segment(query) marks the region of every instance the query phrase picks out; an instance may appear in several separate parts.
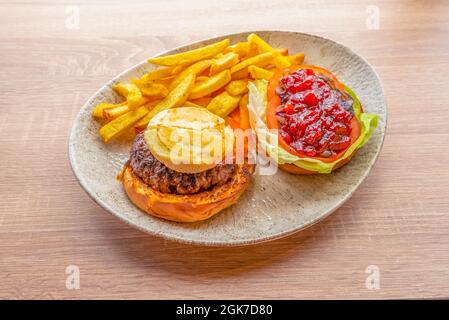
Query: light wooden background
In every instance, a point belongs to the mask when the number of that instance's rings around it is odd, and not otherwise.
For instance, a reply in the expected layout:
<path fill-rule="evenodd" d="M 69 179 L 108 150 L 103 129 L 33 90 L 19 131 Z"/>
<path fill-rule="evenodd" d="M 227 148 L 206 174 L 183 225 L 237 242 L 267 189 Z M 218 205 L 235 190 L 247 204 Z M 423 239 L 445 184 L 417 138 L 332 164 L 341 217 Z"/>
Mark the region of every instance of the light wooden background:
<path fill-rule="evenodd" d="M 0 116 L 0 298 L 317 298 L 408 298 L 449 297 L 449 1 L 366 1 L 346 0 L 334 5 L 334 1 L 87 1 L 10 1 L 0 0 L 0 89 L 2 98 Z M 213 248 L 183 245 L 151 237 L 124 224 L 95 204 L 80 187 L 71 172 L 67 155 L 67 137 L 72 120 L 81 106 L 104 82 L 125 69 L 157 52 L 196 40 L 228 33 L 260 29 L 278 29 L 308 32 L 328 37 L 351 47 L 374 65 L 384 83 L 389 105 L 388 130 L 383 150 L 373 171 L 352 198 L 330 218 L 301 233 L 269 243 L 243 248 Z M 72 264 L 79 266 L 81 274 L 81 289 L 66 290 L 66 267 Z M 376 264 L 380 271 L 380 290 L 370 290 L 365 287 L 366 267 Z M 372 31 L 365 26 L 372 5 L 379 7 L 380 28 Z M 79 29 L 74 28 L 77 19 L 70 18 L 79 10 Z"/>

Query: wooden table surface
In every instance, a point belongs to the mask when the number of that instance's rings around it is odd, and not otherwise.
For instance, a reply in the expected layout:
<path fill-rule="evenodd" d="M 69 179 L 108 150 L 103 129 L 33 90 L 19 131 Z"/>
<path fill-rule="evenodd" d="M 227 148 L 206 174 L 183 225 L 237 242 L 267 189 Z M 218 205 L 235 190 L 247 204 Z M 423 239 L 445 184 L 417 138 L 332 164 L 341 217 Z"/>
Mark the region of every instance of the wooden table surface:
<path fill-rule="evenodd" d="M 150 298 L 410 298 L 449 297 L 449 100 L 449 1 L 366 1 L 346 0 L 337 5 L 332 1 L 87 1 L 10 1 L 0 0 L 0 86 L 3 98 L 0 119 L 0 298 Z M 218 248 L 184 245 L 149 236 L 121 222 L 94 203 L 78 184 L 70 169 L 67 153 L 67 139 L 71 123 L 83 103 L 105 82 L 123 70 L 157 52 L 196 40 L 228 33 L 264 29 L 292 30 L 322 35 L 347 45 L 372 63 L 383 81 L 389 105 L 387 137 L 379 159 L 369 176 L 350 200 L 329 218 L 305 231 L 273 242 L 248 247 Z M 71 265 L 79 266 L 80 289 L 66 288 L 66 268 Z M 379 268 L 379 289 L 365 284 L 370 271 Z M 379 29 L 372 21 L 379 12 Z"/>

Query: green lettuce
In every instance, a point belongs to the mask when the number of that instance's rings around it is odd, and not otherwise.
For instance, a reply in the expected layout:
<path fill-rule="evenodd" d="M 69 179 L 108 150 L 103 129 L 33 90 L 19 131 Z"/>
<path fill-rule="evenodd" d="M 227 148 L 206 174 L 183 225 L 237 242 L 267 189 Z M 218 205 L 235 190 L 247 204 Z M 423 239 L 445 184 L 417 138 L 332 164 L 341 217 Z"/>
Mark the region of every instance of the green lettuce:
<path fill-rule="evenodd" d="M 288 152 L 284 149 L 278 146 L 277 134 L 269 131 L 266 124 L 267 92 L 267 81 L 263 80 L 256 80 L 248 84 L 249 92 L 249 100 L 248 107 L 250 118 L 251 127 L 258 136 L 259 145 L 265 150 L 270 157 L 280 164 L 293 164 L 304 169 L 321 173 L 331 173 L 333 168 L 341 161 L 347 158 L 368 141 L 376 128 L 378 119 L 377 114 L 370 114 L 362 112 L 360 101 L 352 90 L 345 85 L 346 92 L 355 100 L 353 105 L 354 113 L 360 124 L 360 135 L 356 141 L 348 148 L 342 157 L 335 161 L 330 163 L 326 163 L 316 159 L 304 157 L 299 157 Z"/>

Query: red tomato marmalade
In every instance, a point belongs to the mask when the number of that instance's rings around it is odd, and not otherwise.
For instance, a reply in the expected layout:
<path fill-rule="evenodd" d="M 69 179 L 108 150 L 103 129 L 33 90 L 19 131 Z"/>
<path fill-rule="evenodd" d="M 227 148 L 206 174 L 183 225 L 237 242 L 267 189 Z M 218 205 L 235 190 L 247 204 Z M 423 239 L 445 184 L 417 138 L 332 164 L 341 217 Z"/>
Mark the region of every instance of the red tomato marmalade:
<path fill-rule="evenodd" d="M 279 125 L 279 134 L 285 142 L 299 154 L 309 157 L 319 156 L 329 158 L 349 147 L 351 143 L 351 120 L 354 115 L 353 106 L 353 99 L 347 94 L 336 89 L 331 79 L 323 75 L 316 74 L 312 69 L 301 69 L 279 79 L 279 84 L 276 88 L 276 94 L 281 98 L 281 103 L 276 110 L 276 115 Z"/>

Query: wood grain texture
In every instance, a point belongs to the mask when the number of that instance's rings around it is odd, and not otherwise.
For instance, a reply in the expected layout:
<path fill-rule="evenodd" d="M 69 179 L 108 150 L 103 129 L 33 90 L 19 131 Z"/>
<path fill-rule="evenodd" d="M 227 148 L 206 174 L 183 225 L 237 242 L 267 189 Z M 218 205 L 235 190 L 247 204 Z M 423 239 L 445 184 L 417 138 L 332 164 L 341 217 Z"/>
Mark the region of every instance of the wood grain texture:
<path fill-rule="evenodd" d="M 449 172 L 447 168 L 449 141 L 449 3 L 445 1 L 344 1 L 336 5 L 331 1 L 130 1 L 77 1 L 80 14 L 79 29 L 65 28 L 71 1 L 2 1 L 0 5 L 0 85 L 3 95 L 0 117 L 0 298 L 275 298 L 410 298 L 449 297 Z M 67 157 L 67 138 L 71 122 L 82 104 L 105 82 L 118 73 L 154 53 L 196 40 L 227 33 L 259 29 L 281 29 L 313 33 L 331 38 L 352 48 L 373 64 L 383 81 L 389 104 L 389 122 L 384 148 L 374 169 L 358 191 L 343 207 L 326 220 L 303 232 L 273 242 L 242 248 L 213 248 L 185 245 L 154 238 L 125 225 L 96 205 L 78 185 L 70 170 Z M 81 273 L 81 289 L 67 291 L 65 268 L 72 264 L 78 265 Z M 380 290 L 368 290 L 365 285 L 367 265 L 377 265 L 380 270 Z M 377 5 L 380 11 L 380 29 L 368 30 L 365 25 L 368 5 Z"/>

